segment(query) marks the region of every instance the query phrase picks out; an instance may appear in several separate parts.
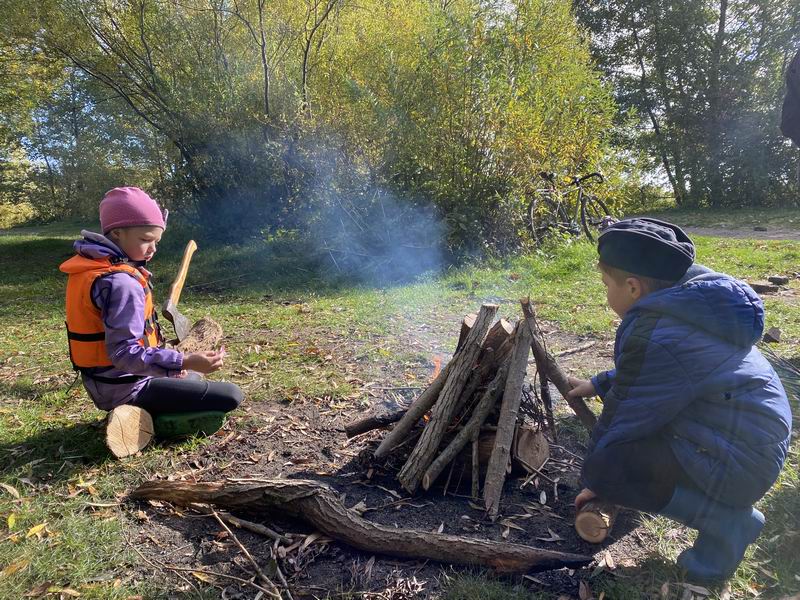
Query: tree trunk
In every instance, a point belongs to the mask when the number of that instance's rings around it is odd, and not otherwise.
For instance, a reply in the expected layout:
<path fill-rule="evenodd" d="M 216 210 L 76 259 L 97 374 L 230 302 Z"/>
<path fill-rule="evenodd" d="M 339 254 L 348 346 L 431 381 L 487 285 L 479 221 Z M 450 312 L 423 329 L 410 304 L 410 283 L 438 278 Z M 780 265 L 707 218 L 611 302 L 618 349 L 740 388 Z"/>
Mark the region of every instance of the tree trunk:
<path fill-rule="evenodd" d="M 442 440 L 446 429 L 451 423 L 456 413 L 463 405 L 466 400 L 461 395 L 481 350 L 481 345 L 498 309 L 498 305 L 483 304 L 474 325 L 467 338 L 461 351 L 453 358 L 449 375 L 436 402 L 432 409 L 430 421 L 426 425 L 421 436 L 397 477 L 405 489 L 411 493 L 416 490 L 424 474 L 434 457 Z"/>
<path fill-rule="evenodd" d="M 241 480 L 237 482 L 192 483 L 181 481 L 149 481 L 132 492 L 131 498 L 168 501 L 184 506 L 195 503 L 213 504 L 228 509 L 245 509 L 249 511 L 267 511 L 304 520 L 328 536 L 363 551 L 407 558 L 429 559 L 452 564 L 490 566 L 501 572 L 523 573 L 564 567 L 577 568 L 588 564 L 592 557 L 553 551 L 516 544 L 492 542 L 453 535 L 382 526 L 365 520 L 355 512 L 344 507 L 336 491 L 324 484 L 308 480 Z"/>
<path fill-rule="evenodd" d="M 506 380 L 494 449 L 487 471 L 484 486 L 484 505 L 493 521 L 498 516 L 500 499 L 510 457 L 522 394 L 522 387 L 526 375 L 528 358 L 531 350 L 532 332 L 524 321 L 520 321 L 515 332 L 514 346 L 509 364 L 509 371 Z"/>
<path fill-rule="evenodd" d="M 543 343 L 538 334 L 538 327 L 532 306 L 529 298 L 521 301 L 522 310 L 532 336 L 532 348 L 538 367 L 544 370 L 549 380 L 553 383 L 586 428 L 591 432 L 596 422 L 596 417 L 581 398 L 569 398 L 568 393 L 571 387 L 567 377 L 559 367 L 554 358 L 545 348 Z"/>

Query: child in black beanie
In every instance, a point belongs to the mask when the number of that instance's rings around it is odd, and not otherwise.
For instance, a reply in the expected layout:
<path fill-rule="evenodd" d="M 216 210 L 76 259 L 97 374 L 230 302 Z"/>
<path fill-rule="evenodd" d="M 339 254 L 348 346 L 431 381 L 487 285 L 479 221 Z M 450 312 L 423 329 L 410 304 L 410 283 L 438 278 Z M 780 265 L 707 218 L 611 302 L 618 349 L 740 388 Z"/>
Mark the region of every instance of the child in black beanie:
<path fill-rule="evenodd" d="M 747 284 L 694 263 L 694 244 L 678 226 L 653 219 L 638 218 L 620 221 L 607 228 L 598 239 L 599 267 L 607 292 L 608 305 L 623 319 L 616 333 L 614 368 L 587 380 L 572 379 L 571 397 L 601 396 L 603 411 L 593 431 L 582 474 L 584 488 L 574 501 L 578 509 L 593 498 L 640 510 L 665 515 L 699 531 L 696 543 L 677 558 L 690 580 L 711 583 L 729 578 L 764 525 L 764 515 L 753 507 L 776 480 L 787 453 L 791 428 L 791 413 L 784 388 L 770 364 L 754 346 L 762 335 L 764 324 L 763 302 Z"/>

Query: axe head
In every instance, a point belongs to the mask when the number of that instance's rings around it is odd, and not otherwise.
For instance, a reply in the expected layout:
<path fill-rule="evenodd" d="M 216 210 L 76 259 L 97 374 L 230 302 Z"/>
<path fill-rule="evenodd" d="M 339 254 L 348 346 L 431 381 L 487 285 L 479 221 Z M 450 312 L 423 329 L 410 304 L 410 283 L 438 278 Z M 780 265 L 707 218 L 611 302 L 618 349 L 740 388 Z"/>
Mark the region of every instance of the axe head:
<path fill-rule="evenodd" d="M 185 316 L 180 313 L 176 305 L 171 300 L 167 300 L 162 307 L 162 311 L 165 316 L 173 325 L 178 341 L 182 341 L 188 334 L 191 328 L 191 323 Z"/>

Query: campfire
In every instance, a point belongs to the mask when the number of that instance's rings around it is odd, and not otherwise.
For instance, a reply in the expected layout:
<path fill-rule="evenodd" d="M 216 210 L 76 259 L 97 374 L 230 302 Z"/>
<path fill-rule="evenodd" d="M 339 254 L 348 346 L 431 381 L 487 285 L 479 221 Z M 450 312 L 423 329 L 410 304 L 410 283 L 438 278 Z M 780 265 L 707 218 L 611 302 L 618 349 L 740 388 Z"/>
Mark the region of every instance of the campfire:
<path fill-rule="evenodd" d="M 489 304 L 482 305 L 478 313 L 464 318 L 455 352 L 450 362 L 441 371 L 437 367 L 433 381 L 410 406 L 389 408 L 382 404 L 374 413 L 347 425 L 346 432 L 351 436 L 397 422 L 373 453 L 376 460 L 396 459 L 403 452 L 405 460 L 397 475 L 400 484 L 411 494 L 421 486 L 426 491 L 443 479 L 445 492 L 454 481 L 457 488 L 462 481 L 470 480 L 472 497 L 477 501 L 481 496 L 488 515 L 495 520 L 499 515 L 502 490 L 507 474 L 516 466 L 536 475 L 550 454 L 546 431 L 556 440 L 549 381 L 565 396 L 570 387 L 566 377 L 547 350 L 529 299 L 521 300 L 522 318 L 514 325 L 503 319 L 495 320 L 498 306 Z M 595 417 L 581 400 L 567 399 L 587 429 L 594 425 Z M 533 349 L 539 387 L 525 383 L 529 356 Z"/>

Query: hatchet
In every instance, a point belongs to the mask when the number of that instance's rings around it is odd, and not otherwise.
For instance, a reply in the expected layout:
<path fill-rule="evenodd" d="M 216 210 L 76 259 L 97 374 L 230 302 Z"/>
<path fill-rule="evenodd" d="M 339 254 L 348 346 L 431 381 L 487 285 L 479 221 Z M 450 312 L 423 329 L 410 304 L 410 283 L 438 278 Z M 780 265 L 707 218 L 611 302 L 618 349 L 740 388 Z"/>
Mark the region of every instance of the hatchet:
<path fill-rule="evenodd" d="M 178 341 L 182 341 L 188 334 L 191 328 L 191 324 L 187 318 L 179 312 L 177 306 L 185 281 L 192 256 L 197 249 L 197 246 L 194 240 L 190 240 L 185 248 L 182 260 L 176 277 L 171 284 L 168 297 L 162 307 L 162 311 L 168 320 L 172 322 Z"/>

